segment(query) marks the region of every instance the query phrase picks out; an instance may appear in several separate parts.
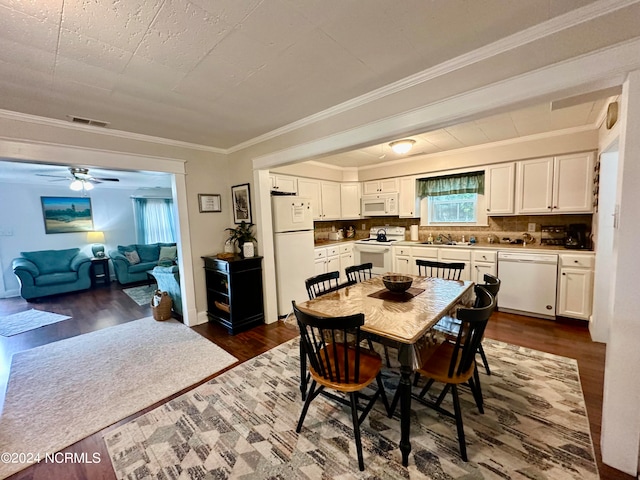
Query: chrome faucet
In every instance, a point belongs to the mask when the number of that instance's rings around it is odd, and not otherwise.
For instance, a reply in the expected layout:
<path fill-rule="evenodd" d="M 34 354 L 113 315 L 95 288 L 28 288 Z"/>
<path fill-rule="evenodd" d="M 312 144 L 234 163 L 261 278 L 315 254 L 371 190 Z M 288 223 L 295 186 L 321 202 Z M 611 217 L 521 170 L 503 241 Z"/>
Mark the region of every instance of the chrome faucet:
<path fill-rule="evenodd" d="M 441 238 L 442 236 L 445 240 L 446 238 L 446 244 L 453 244 L 454 242 L 454 241 L 451 235 L 447 234 L 441 234 Z"/>

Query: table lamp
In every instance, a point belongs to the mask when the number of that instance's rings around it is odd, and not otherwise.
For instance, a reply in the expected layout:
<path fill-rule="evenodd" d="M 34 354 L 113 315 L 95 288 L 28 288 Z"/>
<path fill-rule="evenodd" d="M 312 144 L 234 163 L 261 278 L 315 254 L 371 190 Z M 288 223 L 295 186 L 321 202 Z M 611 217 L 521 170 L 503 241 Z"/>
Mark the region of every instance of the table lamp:
<path fill-rule="evenodd" d="M 100 258 L 105 256 L 104 250 L 105 234 L 101 231 L 92 231 L 87 233 L 87 242 L 92 244 L 91 249 L 94 257 Z"/>

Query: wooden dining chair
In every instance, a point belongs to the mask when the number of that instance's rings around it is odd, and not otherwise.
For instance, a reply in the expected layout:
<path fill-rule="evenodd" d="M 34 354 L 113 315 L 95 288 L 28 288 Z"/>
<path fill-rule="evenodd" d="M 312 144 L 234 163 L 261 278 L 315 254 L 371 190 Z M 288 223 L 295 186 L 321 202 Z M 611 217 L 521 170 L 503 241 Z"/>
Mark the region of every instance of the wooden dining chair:
<path fill-rule="evenodd" d="M 360 327 L 364 324 L 364 314 L 336 317 L 318 317 L 299 310 L 293 300 L 293 308 L 300 331 L 300 339 L 308 360 L 312 383 L 297 425 L 296 432 L 300 433 L 311 402 L 320 394 L 350 407 L 360 472 L 364 470 L 364 465 L 360 432 L 360 426 L 378 398 L 381 397 L 388 415 L 390 411 L 381 376 L 382 360 L 377 353 L 361 347 L 360 343 L 361 337 Z M 374 381 L 378 384 L 373 396 L 360 393 Z M 345 394 L 341 396 L 325 391 L 327 388 Z M 365 405 L 358 405 L 359 397 L 369 400 Z M 356 337 L 354 343 L 347 338 L 352 336 Z M 358 417 L 358 410 L 363 411 Z"/>
<path fill-rule="evenodd" d="M 476 306 L 469 308 L 458 308 L 456 317 L 461 321 L 457 337 L 454 343 L 448 342 L 443 342 L 417 371 L 422 376 L 429 379 L 418 395 L 411 395 L 418 401 L 445 415 L 455 419 L 461 456 L 464 461 L 468 461 L 462 416 L 458 393 L 458 385 L 465 383 L 469 384 L 480 413 L 484 413 L 480 388 L 477 382 L 478 376 L 475 358 L 478 347 L 482 339 L 486 325 L 496 305 L 495 298 L 485 287 L 478 284 L 475 288 L 477 299 Z M 439 382 L 445 385 L 435 401 L 425 399 L 426 394 L 435 382 Z M 441 405 L 448 392 L 451 392 L 454 412 L 444 409 Z M 395 409 L 401 389 L 397 389 L 391 408 L 391 413 Z"/>
<path fill-rule="evenodd" d="M 420 259 L 416 259 L 416 264 L 418 267 L 419 276 L 434 277 L 452 280 L 459 280 L 462 272 L 465 266 L 464 262 L 449 263 Z"/>
<path fill-rule="evenodd" d="M 355 265 L 347 267 L 345 269 L 346 276 L 349 283 L 358 283 L 368 279 L 372 278 L 373 263 L 365 263 L 360 265 Z"/>
<path fill-rule="evenodd" d="M 311 300 L 319 296 L 339 288 L 339 279 L 340 275 L 339 271 L 332 271 L 334 272 L 323 273 L 309 278 L 305 280 L 306 289 L 310 300 Z"/>

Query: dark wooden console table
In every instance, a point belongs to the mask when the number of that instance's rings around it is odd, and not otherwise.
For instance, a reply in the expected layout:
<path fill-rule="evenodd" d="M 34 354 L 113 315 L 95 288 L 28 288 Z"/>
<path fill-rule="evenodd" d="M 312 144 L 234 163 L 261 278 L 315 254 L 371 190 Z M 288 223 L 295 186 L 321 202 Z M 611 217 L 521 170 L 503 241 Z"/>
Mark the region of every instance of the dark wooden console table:
<path fill-rule="evenodd" d="M 225 259 L 220 259 L 214 256 L 203 256 L 206 279 L 207 297 L 207 314 L 210 321 L 214 321 L 224 326 L 231 335 L 264 323 L 263 289 L 262 272 L 262 257 L 243 258 L 239 256 Z"/>

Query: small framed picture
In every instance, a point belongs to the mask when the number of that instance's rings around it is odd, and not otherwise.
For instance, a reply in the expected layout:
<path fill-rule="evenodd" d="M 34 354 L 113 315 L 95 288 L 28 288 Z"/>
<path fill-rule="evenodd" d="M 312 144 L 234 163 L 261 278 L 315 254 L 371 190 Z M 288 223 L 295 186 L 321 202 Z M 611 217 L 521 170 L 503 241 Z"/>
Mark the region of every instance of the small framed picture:
<path fill-rule="evenodd" d="M 247 184 L 237 185 L 232 187 L 232 196 L 234 219 L 234 223 L 239 224 L 243 221 L 247 223 L 252 223 L 251 215 L 250 192 L 250 187 L 248 183 Z"/>
<path fill-rule="evenodd" d="M 221 212 L 221 194 L 198 194 L 199 206 L 199 210 L 201 213 L 206 212 Z"/>

